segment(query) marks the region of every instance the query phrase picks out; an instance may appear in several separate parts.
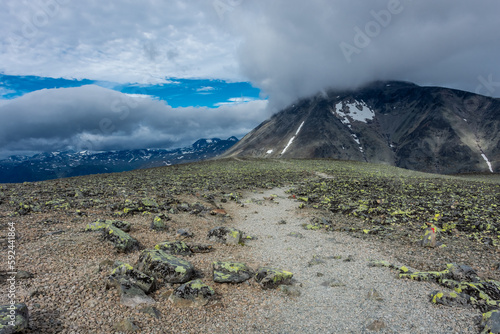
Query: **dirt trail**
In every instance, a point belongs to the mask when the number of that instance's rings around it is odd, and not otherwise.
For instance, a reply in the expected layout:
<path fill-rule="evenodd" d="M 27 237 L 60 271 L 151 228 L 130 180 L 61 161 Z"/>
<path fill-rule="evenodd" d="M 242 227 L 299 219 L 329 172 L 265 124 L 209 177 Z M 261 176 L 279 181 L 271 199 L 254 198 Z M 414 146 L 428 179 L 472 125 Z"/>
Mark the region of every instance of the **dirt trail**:
<path fill-rule="evenodd" d="M 395 272 L 385 268 L 368 267 L 369 260 L 385 260 L 395 263 L 393 259 L 383 256 L 379 250 L 384 245 L 355 238 L 346 233 L 304 230 L 301 225 L 310 221 L 306 211 L 297 209 L 299 202 L 289 198 L 284 189 L 275 189 L 262 192 L 246 194 L 242 200 L 244 208 L 232 204 L 227 208 L 234 220 L 235 227 L 259 239 L 247 243 L 249 262 L 272 266 L 294 272 L 295 285 L 302 295 L 296 297 L 269 294 L 275 299 L 275 308 L 269 312 L 267 325 L 256 330 L 261 332 L 288 333 L 368 333 L 377 331 L 383 333 L 478 333 L 475 321 L 480 314 L 477 310 L 437 306 L 429 302 L 428 293 L 443 288 L 433 283 L 419 282 L 398 279 Z M 380 294 L 380 299 L 367 297 L 372 288 Z"/>

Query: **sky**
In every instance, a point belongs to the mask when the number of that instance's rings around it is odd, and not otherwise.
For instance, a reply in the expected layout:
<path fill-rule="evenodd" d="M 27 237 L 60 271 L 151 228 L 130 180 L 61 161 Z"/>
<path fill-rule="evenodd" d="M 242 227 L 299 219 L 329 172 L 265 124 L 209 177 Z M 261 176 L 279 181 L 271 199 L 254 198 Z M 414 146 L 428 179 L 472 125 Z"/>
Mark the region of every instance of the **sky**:
<path fill-rule="evenodd" d="M 188 145 L 200 138 L 242 136 L 276 112 L 296 100 L 329 89 L 354 88 L 375 80 L 404 80 L 419 84 L 455 88 L 500 98 L 500 19 L 500 2 L 493 0 L 419 0 L 308 0 L 144 0 L 140 1 L 124 0 L 0 0 L 0 157 L 43 151 L 91 149 L 95 151 L 136 148 L 170 148 Z"/>

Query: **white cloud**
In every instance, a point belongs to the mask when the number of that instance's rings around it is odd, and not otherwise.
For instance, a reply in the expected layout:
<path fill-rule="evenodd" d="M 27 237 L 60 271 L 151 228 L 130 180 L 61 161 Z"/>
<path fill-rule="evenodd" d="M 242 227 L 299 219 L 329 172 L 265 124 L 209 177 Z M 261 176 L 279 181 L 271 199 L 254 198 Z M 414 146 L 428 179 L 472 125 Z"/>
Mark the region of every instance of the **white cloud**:
<path fill-rule="evenodd" d="M 134 97 L 93 85 L 76 88 L 55 89 L 33 92 L 16 99 L 9 104 L 0 107 L 0 151 L 6 156 L 7 152 L 34 151 L 51 151 L 68 149 L 97 151 L 140 148 L 177 147 L 191 144 L 198 139 L 215 137 L 224 138 L 234 135 L 240 138 L 250 131 L 264 119 L 270 116 L 266 110 L 267 101 L 259 100 L 237 105 L 225 105 L 218 108 L 173 108 L 160 101 Z"/>

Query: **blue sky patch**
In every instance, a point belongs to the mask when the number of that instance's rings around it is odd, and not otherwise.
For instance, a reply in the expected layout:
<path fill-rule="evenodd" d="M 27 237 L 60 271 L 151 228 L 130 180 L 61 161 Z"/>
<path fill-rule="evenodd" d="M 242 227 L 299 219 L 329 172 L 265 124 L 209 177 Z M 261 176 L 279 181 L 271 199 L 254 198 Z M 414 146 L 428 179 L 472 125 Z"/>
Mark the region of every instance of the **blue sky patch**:
<path fill-rule="evenodd" d="M 34 76 L 15 76 L 0 74 L 0 99 L 13 99 L 28 93 L 43 89 L 48 89 L 78 87 L 93 84 L 127 94 L 139 96 L 149 96 L 154 99 L 164 101 L 173 108 L 190 106 L 215 108 L 221 105 L 242 103 L 260 99 L 260 90 L 247 82 L 229 82 L 221 80 L 166 78 L 167 83 L 155 84 L 123 84 L 85 79 L 81 80 L 75 80 L 60 78 L 50 78 Z"/>

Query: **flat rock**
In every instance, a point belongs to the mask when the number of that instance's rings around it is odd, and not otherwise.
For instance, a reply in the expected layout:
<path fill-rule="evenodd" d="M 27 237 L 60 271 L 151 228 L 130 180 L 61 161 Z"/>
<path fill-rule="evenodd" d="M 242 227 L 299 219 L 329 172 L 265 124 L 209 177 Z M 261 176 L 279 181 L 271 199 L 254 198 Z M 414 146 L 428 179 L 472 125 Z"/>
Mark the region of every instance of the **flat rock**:
<path fill-rule="evenodd" d="M 286 284 L 290 284 L 293 275 L 291 272 L 275 269 L 268 267 L 262 267 L 257 270 L 256 276 L 255 274 L 255 279 L 263 289 L 272 289 L 276 288 L 280 285 Z"/>
<path fill-rule="evenodd" d="M 226 262 L 215 261 L 213 264 L 213 278 L 214 282 L 221 283 L 240 283 L 245 281 L 251 278 L 254 274 L 253 270 L 243 263 L 235 262 Z"/>
<path fill-rule="evenodd" d="M 111 224 L 108 224 L 102 231 L 103 238 L 112 242 L 115 248 L 120 252 L 130 252 L 135 250 L 139 248 L 139 242 L 128 234 L 127 233 Z"/>
<path fill-rule="evenodd" d="M 168 241 L 156 245 L 154 248 L 157 250 L 165 251 L 163 252 L 174 255 L 192 255 L 192 252 L 190 248 L 187 244 L 182 241 Z"/>
<path fill-rule="evenodd" d="M 154 299 L 146 295 L 144 291 L 136 285 L 125 282 L 125 283 L 120 284 L 120 291 L 121 295 L 120 302 L 122 305 L 134 308 L 140 305 L 144 305 L 144 304 L 148 305 L 156 303 Z"/>
<path fill-rule="evenodd" d="M 216 227 L 208 232 L 208 238 L 213 241 L 227 244 L 236 245 L 240 244 L 242 238 L 243 232 L 239 230 L 233 228 L 227 227 Z"/>
<path fill-rule="evenodd" d="M 498 309 L 483 314 L 483 316 L 481 324 L 484 328 L 481 334 L 500 334 L 500 309 Z"/>
<path fill-rule="evenodd" d="M 208 303 L 210 299 L 215 293 L 213 289 L 209 286 L 202 282 L 201 280 L 197 279 L 183 284 L 174 290 L 172 294 L 170 295 L 169 300 L 174 306 L 182 308 L 189 307 L 199 307 L 204 306 Z"/>
<path fill-rule="evenodd" d="M 108 287 L 111 286 L 117 287 L 124 282 L 128 282 L 142 289 L 146 293 L 150 293 L 156 289 L 156 279 L 139 271 L 135 269 L 129 264 L 123 263 L 113 269 L 113 270 L 108 278 Z"/>
<path fill-rule="evenodd" d="M 0 334 L 6 334 L 17 333 L 22 331 L 28 328 L 29 324 L 29 314 L 28 309 L 26 304 L 22 303 L 21 304 L 9 305 L 4 305 L 0 306 Z"/>
<path fill-rule="evenodd" d="M 114 324 L 113 327 L 116 331 L 123 332 L 135 332 L 139 330 L 139 327 L 136 326 L 132 320 L 127 318 L 128 319 L 124 319 L 119 322 Z"/>
<path fill-rule="evenodd" d="M 159 279 L 166 283 L 184 283 L 190 280 L 194 274 L 194 268 L 192 264 L 187 261 L 178 258 L 161 250 L 154 249 L 144 250 L 140 256 L 136 268 L 140 271 Z"/>

